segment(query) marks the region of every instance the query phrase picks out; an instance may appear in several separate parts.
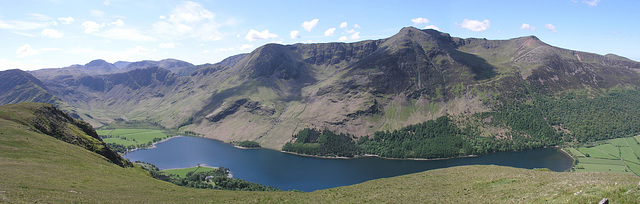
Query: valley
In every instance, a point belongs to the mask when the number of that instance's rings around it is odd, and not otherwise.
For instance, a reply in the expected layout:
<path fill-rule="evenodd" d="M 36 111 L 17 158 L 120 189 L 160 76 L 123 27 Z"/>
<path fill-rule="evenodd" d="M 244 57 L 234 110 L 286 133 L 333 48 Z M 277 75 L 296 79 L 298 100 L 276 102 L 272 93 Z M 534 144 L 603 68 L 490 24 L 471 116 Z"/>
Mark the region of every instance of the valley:
<path fill-rule="evenodd" d="M 461 138 L 475 154 L 536 148 L 559 145 L 565 142 L 617 138 L 639 133 L 640 122 L 632 114 L 639 98 L 637 92 L 640 63 L 612 55 L 605 56 L 553 47 L 532 36 L 501 40 L 454 37 L 435 30 L 406 27 L 390 38 L 349 43 L 330 43 L 285 45 L 267 44 L 249 53 L 234 56 L 215 64 L 196 65 L 173 59 L 113 64 L 100 60 L 64 68 L 20 72 L 21 87 L 34 87 L 34 94 L 24 95 L 17 85 L 7 85 L 7 103 L 30 101 L 51 103 L 97 128 L 110 126 L 116 123 L 152 124 L 162 128 L 191 132 L 222 141 L 255 141 L 265 148 L 280 150 L 288 142 L 295 142 L 293 135 L 306 128 L 324 129 L 340 134 L 351 134 L 355 141 L 363 137 L 373 138 L 376 132 L 392 131 L 446 116 L 460 129 L 467 130 Z M 595 129 L 583 125 L 605 123 L 605 129 Z M 566 106 L 574 106 L 580 110 L 567 112 Z M 594 112 L 583 108 L 594 108 L 598 115 L 584 115 Z M 588 121 L 577 124 L 576 116 Z M 612 106 L 622 102 L 622 107 Z M 561 118 L 552 115 L 566 115 Z"/>
<path fill-rule="evenodd" d="M 0 162 L 3 199 L 22 201 L 89 202 L 116 197 L 130 201 L 183 201 L 187 199 L 227 202 L 295 202 L 329 195 L 346 202 L 376 199 L 380 195 L 414 203 L 417 199 L 462 202 L 491 200 L 483 194 L 499 195 L 506 202 L 523 199 L 530 202 L 595 202 L 606 196 L 624 202 L 634 202 L 638 194 L 638 142 L 628 138 L 640 134 L 640 120 L 637 106 L 640 102 L 640 63 L 613 55 L 600 55 L 554 47 L 532 36 L 501 40 L 454 37 L 436 30 L 407 27 L 388 38 L 348 43 L 295 44 L 291 45 L 267 44 L 249 53 L 233 56 L 215 64 L 196 65 L 177 60 L 108 63 L 103 60 L 95 60 L 84 65 L 31 71 L 11 70 L 0 72 L 0 98 L 3 105 L 1 120 L 3 135 L 0 149 L 3 153 Z M 577 159 L 572 173 L 565 173 L 492 166 L 455 166 L 472 164 L 493 165 L 494 159 L 488 162 L 454 163 L 467 158 L 440 160 L 443 169 L 424 168 L 373 176 L 335 186 L 313 181 L 309 193 L 206 191 L 178 187 L 152 178 L 149 173 L 113 151 L 124 152 L 133 148 L 145 148 L 170 136 L 181 134 L 200 136 L 225 142 L 268 148 L 247 150 L 228 147 L 240 151 L 261 151 L 284 150 L 312 156 L 339 157 L 355 157 L 371 155 L 397 159 L 437 159 L 481 155 L 488 157 L 524 150 L 541 151 L 542 147 L 564 146 Z M 443 188 L 428 190 L 447 196 L 426 198 L 415 193 L 427 188 L 424 183 L 435 183 Z M 25 169 L 47 168 L 56 173 L 35 175 Z M 181 149 L 203 153 L 207 147 L 196 149 L 182 147 L 169 153 L 175 157 Z M 250 181 L 265 184 L 272 177 L 262 175 Z M 136 154 L 157 149 L 132 151 L 124 157 L 133 158 Z M 232 171 L 242 178 L 245 167 Z M 48 183 L 49 187 L 39 187 L 34 180 Z M 120 186 L 105 192 L 100 186 Z M 381 158 L 358 158 L 357 160 L 386 160 Z M 185 168 L 196 164 L 183 164 L 172 168 Z M 321 159 L 287 155 L 299 159 Z M 418 161 L 388 160 L 401 163 Z M 110 149 L 105 142 L 116 144 Z M 179 137 L 169 142 L 183 141 Z M 176 182 L 191 182 L 174 178 Z M 539 168 L 514 165 L 521 168 Z M 288 181 L 283 177 L 274 180 Z"/>

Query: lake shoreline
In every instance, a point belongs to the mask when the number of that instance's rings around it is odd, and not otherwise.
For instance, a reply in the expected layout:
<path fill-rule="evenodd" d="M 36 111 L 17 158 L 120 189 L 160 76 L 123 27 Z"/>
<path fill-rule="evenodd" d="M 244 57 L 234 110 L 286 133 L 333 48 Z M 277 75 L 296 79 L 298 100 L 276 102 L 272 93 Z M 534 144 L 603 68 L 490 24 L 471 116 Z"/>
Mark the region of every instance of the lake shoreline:
<path fill-rule="evenodd" d="M 255 148 L 250 148 L 238 146 L 231 143 L 216 139 L 207 137 L 200 137 L 202 138 L 209 139 L 221 142 L 232 146 L 239 149 L 248 150 L 253 150 L 262 149 L 280 152 L 299 156 L 316 158 L 327 159 L 342 159 L 346 160 L 370 157 L 375 157 L 388 160 L 396 160 L 419 161 L 429 161 L 446 160 L 460 158 L 470 158 L 477 157 L 483 155 L 465 155 L 453 157 L 441 158 L 394 158 L 382 157 L 378 155 L 371 154 L 355 155 L 353 157 L 333 156 L 324 156 L 303 154 L 292 152 L 261 147 Z M 576 160 L 568 153 L 558 146 L 551 146 L 549 147 L 535 148 L 538 149 L 557 148 L 570 157 L 574 161 Z M 191 136 L 186 136 L 181 135 L 177 136 L 171 137 L 153 144 L 152 148 L 143 148 L 146 149 L 150 149 L 155 148 L 155 144 L 160 143 L 166 141 L 171 138 L 181 137 L 193 137 Z M 533 149 L 529 149 L 525 150 L 503 151 L 505 152 L 516 152 L 520 151 L 535 150 Z M 498 152 L 492 152 L 486 154 L 496 153 Z M 194 137 L 198 136 L 193 136 Z"/>
<path fill-rule="evenodd" d="M 460 158 L 470 158 L 477 157 L 483 155 L 465 155 L 453 157 L 441 158 L 393 158 L 383 157 L 378 155 L 372 154 L 354 155 L 353 157 L 335 156 L 325 156 L 302 154 L 298 153 L 272 149 L 262 147 L 254 148 L 249 148 L 236 145 L 232 143 L 227 142 L 220 140 L 212 138 L 204 137 L 199 137 L 201 138 L 209 139 L 221 142 L 232 146 L 239 149 L 248 150 L 253 150 L 262 149 L 280 152 L 299 156 L 316 158 L 327 159 L 345 159 L 345 160 L 362 158 L 371 157 L 375 157 L 388 160 L 396 160 L 419 161 L 429 161 L 446 160 Z M 152 144 L 152 146 L 148 148 L 141 148 L 144 149 L 152 149 L 156 147 L 156 144 L 167 141 L 170 139 L 180 137 L 197 137 L 199 136 L 187 136 L 179 135 L 177 136 L 169 137 L 161 141 Z M 567 155 L 572 159 L 572 162 L 575 162 L 575 158 L 559 146 L 551 146 L 549 147 L 535 148 L 538 149 L 557 148 Z M 504 151 L 506 152 L 510 152 L 527 151 L 525 150 L 517 150 L 513 151 Z M 127 153 L 140 149 L 137 148 L 127 152 Z M 498 153 L 496 152 L 492 152 L 487 154 Z M 530 150 L 535 150 L 533 149 L 527 149 Z"/>
<path fill-rule="evenodd" d="M 128 153 L 133 152 L 137 150 L 146 149 L 151 149 L 156 148 L 156 144 L 158 144 L 169 140 L 175 138 L 180 137 L 184 137 L 186 136 L 178 135 L 176 136 L 174 136 L 168 137 L 160 141 L 152 143 L 152 145 L 146 148 L 136 148 L 126 151 L 123 155 Z"/>
<path fill-rule="evenodd" d="M 431 161 L 444 160 L 460 158 L 470 158 L 477 157 L 483 155 L 465 155 L 453 157 L 441 158 L 391 158 L 379 156 L 380 155 L 370 154 L 356 155 L 352 157 L 325 156 L 313 155 L 303 154 L 291 152 L 280 150 L 279 152 L 295 155 L 307 157 L 319 158 L 328 159 L 353 159 L 369 157 L 375 157 L 383 159 L 392 160 L 396 160 L 419 161 Z M 575 161 L 573 157 L 561 148 L 558 146 L 554 146 L 550 147 L 535 148 L 538 149 L 556 148 L 560 150 L 565 154 L 566 154 L 574 161 Z M 531 150 L 536 150 L 534 149 L 529 149 L 525 150 L 503 151 L 505 152 L 515 152 Z M 498 153 L 499 152 L 491 152 L 486 154 Z M 270 150 L 272 149 L 267 149 Z"/>
<path fill-rule="evenodd" d="M 160 169 L 188 168 L 200 165 L 229 168 L 233 173 L 233 177 L 269 186 L 274 186 L 284 190 L 296 189 L 302 191 L 308 192 L 340 186 L 347 186 L 370 180 L 408 174 L 430 170 L 465 165 L 496 165 L 530 169 L 539 168 L 547 168 L 553 171 L 561 172 L 571 167 L 571 159 L 563 153 L 555 149 L 538 149 L 530 151 L 502 152 L 479 156 L 471 155 L 466 158 L 446 159 L 441 158 L 431 159 L 393 159 L 381 158 L 376 155 L 360 155 L 354 159 L 347 157 L 323 157 L 304 155 L 298 155 L 264 148 L 246 151 L 224 142 L 207 138 L 181 137 L 156 146 L 157 148 L 146 151 L 137 151 L 124 156 L 132 161 L 137 160 L 155 164 Z"/>

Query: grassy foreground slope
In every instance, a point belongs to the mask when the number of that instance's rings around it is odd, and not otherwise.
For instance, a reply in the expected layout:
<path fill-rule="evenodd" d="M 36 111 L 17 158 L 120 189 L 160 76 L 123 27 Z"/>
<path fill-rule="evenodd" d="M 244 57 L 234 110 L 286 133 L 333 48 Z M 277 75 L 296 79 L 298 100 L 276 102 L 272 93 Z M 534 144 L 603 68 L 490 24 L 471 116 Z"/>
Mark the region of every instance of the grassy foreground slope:
<path fill-rule="evenodd" d="M 246 203 L 250 202 L 269 203 L 311 203 L 396 202 L 408 203 L 441 202 L 452 203 L 525 202 L 594 203 L 606 197 L 617 203 L 639 203 L 640 191 L 640 177 L 634 176 L 603 173 L 563 173 L 531 170 L 494 166 L 463 166 L 429 171 L 402 176 L 375 180 L 356 185 L 317 191 L 309 193 L 279 192 L 243 192 L 185 188 L 151 178 L 148 173 L 138 167 L 123 168 L 107 161 L 104 157 L 75 145 L 63 142 L 50 136 L 33 131 L 25 125 L 16 122 L 3 113 L 0 117 L 0 198 L 3 202 L 102 203 L 107 202 L 126 203 L 203 203 L 207 202 L 222 203 Z"/>

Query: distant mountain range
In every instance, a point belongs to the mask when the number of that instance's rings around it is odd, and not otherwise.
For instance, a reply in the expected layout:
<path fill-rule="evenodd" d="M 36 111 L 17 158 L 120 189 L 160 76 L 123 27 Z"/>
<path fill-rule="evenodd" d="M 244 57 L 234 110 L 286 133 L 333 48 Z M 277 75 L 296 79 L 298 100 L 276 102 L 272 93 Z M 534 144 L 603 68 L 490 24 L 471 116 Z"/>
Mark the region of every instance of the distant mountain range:
<path fill-rule="evenodd" d="M 390 38 L 349 43 L 296 44 L 292 45 L 266 44 L 250 53 L 233 56 L 215 64 L 196 65 L 175 59 L 152 61 L 107 63 L 103 60 L 95 60 L 86 64 L 54 69 L 46 69 L 27 72 L 16 70 L 0 72 L 0 104 L 28 101 L 51 103 L 98 128 L 116 121 L 145 122 L 158 124 L 164 127 L 194 131 L 212 138 L 228 141 L 251 140 L 260 142 L 264 147 L 279 149 L 301 129 L 311 127 L 352 134 L 356 137 L 371 135 L 377 131 L 391 131 L 449 114 L 462 127 L 474 127 L 489 134 L 482 134 L 508 141 L 520 128 L 509 122 L 496 123 L 498 116 L 482 115 L 506 110 L 513 104 L 519 107 L 534 104 L 541 97 L 559 97 L 575 93 L 585 93 L 590 97 L 597 97 L 611 90 L 636 90 L 640 85 L 640 63 L 611 54 L 605 56 L 555 47 L 547 44 L 532 36 L 503 40 L 452 37 L 448 34 L 428 29 L 423 31 L 409 26 Z M 562 133 L 562 124 L 546 123 Z M 523 133 L 525 139 L 532 134 Z"/>

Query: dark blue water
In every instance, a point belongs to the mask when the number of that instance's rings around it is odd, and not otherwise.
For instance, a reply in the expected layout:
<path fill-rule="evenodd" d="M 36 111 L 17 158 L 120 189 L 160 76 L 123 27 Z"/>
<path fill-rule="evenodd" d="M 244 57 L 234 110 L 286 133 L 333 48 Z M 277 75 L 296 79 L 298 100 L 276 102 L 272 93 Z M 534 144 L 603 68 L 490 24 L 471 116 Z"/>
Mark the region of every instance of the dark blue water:
<path fill-rule="evenodd" d="M 301 156 L 263 149 L 239 149 L 225 143 L 211 139 L 192 137 L 178 137 L 158 144 L 152 149 L 139 150 L 126 154 L 125 158 L 134 161 L 143 161 L 153 163 L 161 169 L 182 168 L 195 166 L 199 164 L 215 167 L 222 166 L 230 169 L 234 177 L 265 185 L 274 186 L 284 190 L 295 190 L 310 191 L 354 184 L 374 179 L 409 174 L 434 169 L 465 165 L 498 165 L 532 169 L 537 168 L 546 168 L 556 171 L 563 171 L 571 167 L 572 159 L 557 148 L 550 148 L 516 152 L 501 152 L 475 157 L 425 161 L 411 160 L 393 160 L 370 157 L 351 159 L 327 159 Z"/>

